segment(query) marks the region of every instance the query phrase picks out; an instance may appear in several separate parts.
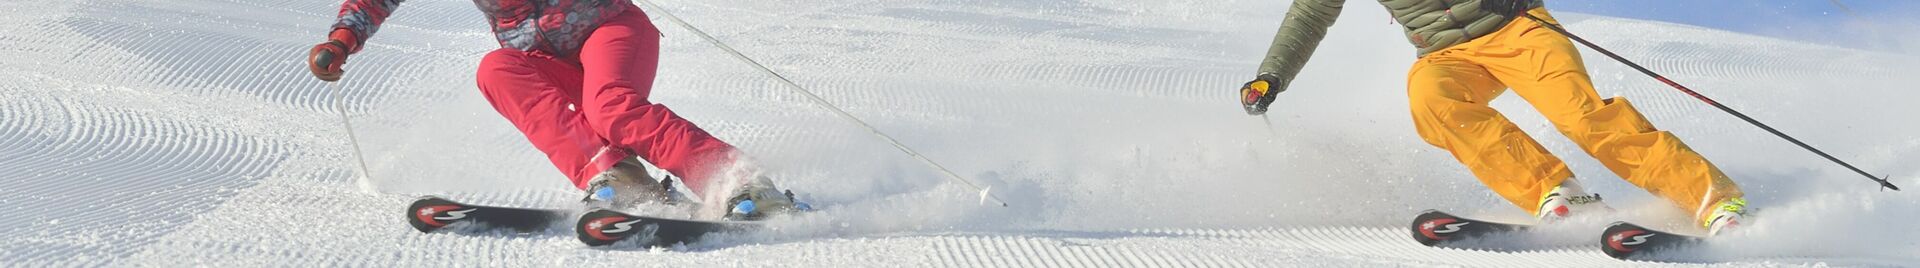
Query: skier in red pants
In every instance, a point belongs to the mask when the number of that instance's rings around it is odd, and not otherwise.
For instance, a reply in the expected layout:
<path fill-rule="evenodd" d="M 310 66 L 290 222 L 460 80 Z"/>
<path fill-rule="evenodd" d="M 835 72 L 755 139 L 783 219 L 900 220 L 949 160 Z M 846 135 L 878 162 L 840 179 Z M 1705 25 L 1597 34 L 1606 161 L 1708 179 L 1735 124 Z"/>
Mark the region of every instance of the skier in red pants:
<path fill-rule="evenodd" d="M 713 204 L 724 201 L 732 208 L 729 218 L 755 218 L 796 208 L 791 196 L 780 192 L 740 155 L 735 147 L 709 134 L 663 105 L 648 101 L 659 57 L 661 35 L 641 9 L 626 1 L 602 0 L 475 0 L 477 6 L 486 16 L 501 47 L 484 56 L 477 74 L 479 90 L 500 114 L 515 125 L 575 186 L 587 191 L 589 198 L 622 207 L 666 198 L 665 187 L 648 175 L 635 156 L 682 178 L 683 184 Z M 322 81 L 337 81 L 343 73 L 341 68 L 348 56 L 361 50 L 365 42 L 403 0 L 349 0 L 344 3 L 327 41 L 312 47 L 308 61 L 311 72 Z"/>

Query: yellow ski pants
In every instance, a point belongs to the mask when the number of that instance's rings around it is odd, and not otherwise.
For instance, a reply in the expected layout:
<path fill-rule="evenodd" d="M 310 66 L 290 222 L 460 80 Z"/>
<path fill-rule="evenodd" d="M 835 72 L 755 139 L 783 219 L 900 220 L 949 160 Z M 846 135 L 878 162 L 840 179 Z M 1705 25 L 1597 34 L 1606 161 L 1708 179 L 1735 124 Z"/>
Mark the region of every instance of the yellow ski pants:
<path fill-rule="evenodd" d="M 1576 48 L 1569 39 L 1522 16 L 1494 33 L 1423 56 L 1410 68 L 1408 94 L 1414 123 L 1420 135 L 1430 144 L 1448 150 L 1491 190 L 1530 213 L 1538 216 L 1537 205 L 1544 195 L 1573 175 L 1566 165 L 1487 103 L 1510 87 L 1554 124 L 1556 128 L 1621 178 L 1694 213 L 1696 219 L 1705 217 L 1717 202 L 1743 194 L 1721 171 L 1669 132 L 1657 130 L 1625 98 L 1602 99 L 1595 91 Z M 1545 20 L 1554 21 L 1542 7 L 1528 12 Z"/>

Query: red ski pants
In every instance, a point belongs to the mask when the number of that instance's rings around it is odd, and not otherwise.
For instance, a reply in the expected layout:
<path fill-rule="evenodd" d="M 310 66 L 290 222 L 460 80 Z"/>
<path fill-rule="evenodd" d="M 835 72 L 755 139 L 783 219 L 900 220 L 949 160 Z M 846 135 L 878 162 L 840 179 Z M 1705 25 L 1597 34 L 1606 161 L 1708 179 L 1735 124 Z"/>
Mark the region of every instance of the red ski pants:
<path fill-rule="evenodd" d="M 545 53 L 502 48 L 487 54 L 481 62 L 477 76 L 480 90 L 497 111 L 514 125 L 578 187 L 584 189 L 590 179 L 622 159 L 636 155 L 658 167 L 682 177 L 683 183 L 700 193 L 708 178 L 733 162 L 735 148 L 711 135 L 662 105 L 649 102 L 648 97 L 656 75 L 661 35 L 639 8 L 631 8 L 595 29 L 582 46 L 577 60 L 556 58 Z"/>

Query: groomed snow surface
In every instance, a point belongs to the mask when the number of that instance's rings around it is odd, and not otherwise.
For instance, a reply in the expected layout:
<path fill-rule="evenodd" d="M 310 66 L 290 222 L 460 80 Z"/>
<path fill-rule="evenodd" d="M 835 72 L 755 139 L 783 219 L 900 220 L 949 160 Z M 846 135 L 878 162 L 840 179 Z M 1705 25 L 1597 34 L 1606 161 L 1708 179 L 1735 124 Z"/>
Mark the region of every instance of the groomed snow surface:
<path fill-rule="evenodd" d="M 528 234 L 420 234 L 403 223 L 401 208 L 415 196 L 433 194 L 479 204 L 574 208 L 578 193 L 476 92 L 472 74 L 481 55 L 497 47 L 470 0 L 409 0 L 349 64 L 339 97 L 304 70 L 305 49 L 321 41 L 340 3 L 327 0 L 0 1 L 0 131 L 0 262 L 7 266 L 549 266 L 1087 266 L 1501 266 L 1528 267 L 1649 265 L 1780 266 L 1920 265 L 1920 195 L 1875 189 L 1870 182 L 1591 52 L 1584 53 L 1602 95 L 1630 97 L 1658 125 L 1680 136 L 1742 183 L 1757 214 L 1743 230 L 1668 263 L 1614 261 L 1597 252 L 1597 233 L 1605 223 L 1624 219 L 1694 233 L 1682 212 L 1619 180 L 1559 135 L 1519 97 L 1507 96 L 1492 103 L 1571 164 L 1591 191 L 1601 193 L 1620 213 L 1575 219 L 1522 242 L 1518 249 L 1477 251 L 1424 248 L 1409 240 L 1405 226 L 1417 211 L 1432 208 L 1494 220 L 1525 221 L 1526 215 L 1490 194 L 1446 153 L 1422 143 L 1411 128 L 1403 88 L 1413 51 L 1379 6 L 1353 2 L 1303 74 L 1277 102 L 1269 125 L 1238 110 L 1233 91 L 1253 74 L 1286 1 L 1157 1 L 1109 0 L 997 1 L 855 0 L 819 1 L 663 1 L 665 7 L 963 176 L 989 186 L 1012 206 L 982 206 L 976 195 L 655 14 L 665 34 L 662 69 L 651 97 L 757 156 L 785 186 L 824 211 L 773 222 L 774 231 L 669 248 L 586 248 L 564 229 Z M 1560 13 L 1567 28 L 1900 185 L 1920 188 L 1920 147 L 1914 54 L 1812 44 L 1657 22 Z M 361 180 L 334 101 L 351 117 L 371 167 L 370 179 Z"/>

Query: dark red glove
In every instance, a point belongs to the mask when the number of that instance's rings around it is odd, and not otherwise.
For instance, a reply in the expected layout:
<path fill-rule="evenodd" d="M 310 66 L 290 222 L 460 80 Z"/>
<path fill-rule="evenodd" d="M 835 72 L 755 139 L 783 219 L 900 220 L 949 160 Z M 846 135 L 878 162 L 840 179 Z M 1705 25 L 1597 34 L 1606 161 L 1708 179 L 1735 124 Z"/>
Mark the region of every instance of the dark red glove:
<path fill-rule="evenodd" d="M 335 29 L 329 36 L 329 41 L 315 45 L 310 51 L 308 60 L 309 68 L 315 77 L 321 80 L 330 82 L 339 80 L 343 73 L 342 66 L 351 52 L 355 50 L 352 46 L 358 45 L 358 41 L 348 29 Z"/>

